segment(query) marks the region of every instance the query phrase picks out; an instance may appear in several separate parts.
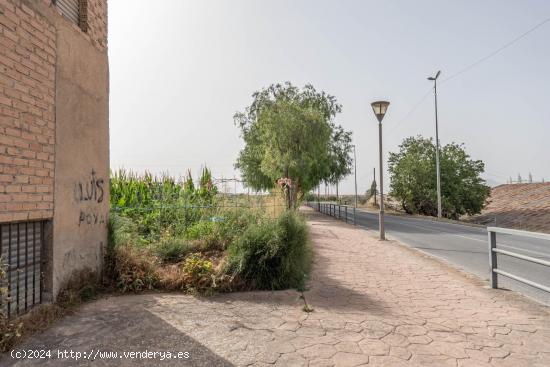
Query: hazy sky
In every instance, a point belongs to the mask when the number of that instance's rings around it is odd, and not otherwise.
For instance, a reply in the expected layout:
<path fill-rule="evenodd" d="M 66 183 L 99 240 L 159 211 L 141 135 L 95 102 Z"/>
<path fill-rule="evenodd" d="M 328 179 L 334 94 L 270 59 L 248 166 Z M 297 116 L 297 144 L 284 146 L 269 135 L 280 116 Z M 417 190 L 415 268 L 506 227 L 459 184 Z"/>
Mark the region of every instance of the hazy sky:
<path fill-rule="evenodd" d="M 209 165 L 216 177 L 239 175 L 232 167 L 243 143 L 232 119 L 234 113 L 250 104 L 252 92 L 272 83 L 290 81 L 298 87 L 308 83 L 337 97 L 344 109 L 336 121 L 352 132 L 356 146 L 359 189 L 363 193 L 371 184 L 373 167 L 377 165 L 378 144 L 377 125 L 369 103 L 381 97 L 392 102 L 384 122 L 384 151 L 395 151 L 403 138 L 414 135 L 434 136 L 433 94 L 419 103 L 432 86 L 425 78 L 440 69 L 443 80 L 501 47 L 550 16 L 550 2 L 546 0 L 391 1 L 249 0 L 214 1 L 198 0 L 110 0 L 109 5 L 109 24 L 111 167 L 124 167 L 139 171 L 168 171 L 177 177 L 190 168 L 196 176 L 201 165 Z M 525 179 L 531 171 L 535 180 L 550 179 L 550 21 L 497 55 L 440 85 L 439 92 L 440 139 L 443 144 L 453 141 L 464 143 L 471 156 L 486 162 L 486 177 L 489 181 L 503 183 L 520 173 Z M 341 192 L 353 193 L 353 175 L 341 184 Z"/>

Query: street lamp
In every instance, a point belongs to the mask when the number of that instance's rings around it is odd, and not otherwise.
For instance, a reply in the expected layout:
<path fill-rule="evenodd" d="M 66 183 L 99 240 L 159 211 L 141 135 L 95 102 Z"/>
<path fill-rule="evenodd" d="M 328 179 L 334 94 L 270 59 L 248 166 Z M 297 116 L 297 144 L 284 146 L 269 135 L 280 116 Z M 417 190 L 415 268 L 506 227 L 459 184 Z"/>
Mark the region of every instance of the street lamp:
<path fill-rule="evenodd" d="M 437 183 L 438 219 L 441 219 L 442 215 L 441 187 L 440 174 L 439 148 L 438 127 L 438 119 L 437 96 L 437 80 L 441 73 L 439 70 L 434 77 L 428 77 L 427 79 L 434 82 L 435 113 L 436 135 L 436 167 Z"/>
<path fill-rule="evenodd" d="M 384 217 L 383 185 L 383 164 L 382 141 L 382 121 L 386 113 L 388 107 L 390 103 L 386 101 L 377 101 L 370 104 L 372 105 L 373 111 L 379 122 L 379 154 L 380 190 L 380 201 L 379 220 L 379 224 L 380 240 L 385 240 Z"/>

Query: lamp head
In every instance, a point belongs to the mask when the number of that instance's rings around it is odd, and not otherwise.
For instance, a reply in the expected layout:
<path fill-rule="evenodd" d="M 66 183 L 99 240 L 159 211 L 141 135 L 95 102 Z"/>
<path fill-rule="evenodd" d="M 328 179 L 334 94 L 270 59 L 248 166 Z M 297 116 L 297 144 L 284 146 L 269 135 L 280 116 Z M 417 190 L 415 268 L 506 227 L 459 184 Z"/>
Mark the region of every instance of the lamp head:
<path fill-rule="evenodd" d="M 437 80 L 441 73 L 441 71 L 438 71 L 435 76 L 436 77 L 428 77 L 427 79 L 431 81 L 433 81 Z"/>
<path fill-rule="evenodd" d="M 388 105 L 389 107 L 390 102 L 386 101 L 376 101 L 371 103 L 372 108 L 375 115 L 380 123 L 381 123 L 387 111 Z"/>

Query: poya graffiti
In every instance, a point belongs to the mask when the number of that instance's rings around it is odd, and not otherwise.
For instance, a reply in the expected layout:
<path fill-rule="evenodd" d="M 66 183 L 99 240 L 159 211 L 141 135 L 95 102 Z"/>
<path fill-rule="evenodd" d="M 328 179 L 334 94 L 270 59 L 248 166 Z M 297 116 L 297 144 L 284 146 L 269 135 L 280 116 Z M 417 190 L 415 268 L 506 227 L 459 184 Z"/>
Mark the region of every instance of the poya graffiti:
<path fill-rule="evenodd" d="M 91 212 L 87 212 L 83 210 L 80 210 L 79 219 L 79 226 L 83 224 L 92 225 L 106 225 L 107 221 L 106 215 L 99 213 Z"/>

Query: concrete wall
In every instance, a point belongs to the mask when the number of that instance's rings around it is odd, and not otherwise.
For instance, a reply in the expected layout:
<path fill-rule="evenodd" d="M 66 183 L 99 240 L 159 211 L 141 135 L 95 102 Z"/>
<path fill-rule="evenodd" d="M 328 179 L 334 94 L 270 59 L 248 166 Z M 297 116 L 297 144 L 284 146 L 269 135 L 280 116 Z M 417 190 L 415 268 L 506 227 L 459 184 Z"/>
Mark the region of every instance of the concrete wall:
<path fill-rule="evenodd" d="M 109 208 L 108 62 L 107 55 L 107 0 L 81 0 L 86 8 L 86 22 L 84 27 L 74 24 L 62 15 L 50 0 L 0 0 L 0 222 L 35 219 L 48 219 L 46 246 L 43 258 L 47 260 L 43 267 L 46 293 L 44 299 L 55 299 L 59 291 L 74 273 L 86 268 L 97 271 L 101 269 L 107 238 L 107 219 Z"/>
<path fill-rule="evenodd" d="M 53 292 L 54 296 L 74 272 L 84 268 L 100 271 L 107 239 L 107 221 L 109 209 L 109 142 L 108 119 L 108 64 L 107 53 L 91 46 L 89 41 L 80 35 L 81 31 L 64 22 L 59 22 L 57 29 L 56 107 L 56 139 L 53 238 Z"/>

